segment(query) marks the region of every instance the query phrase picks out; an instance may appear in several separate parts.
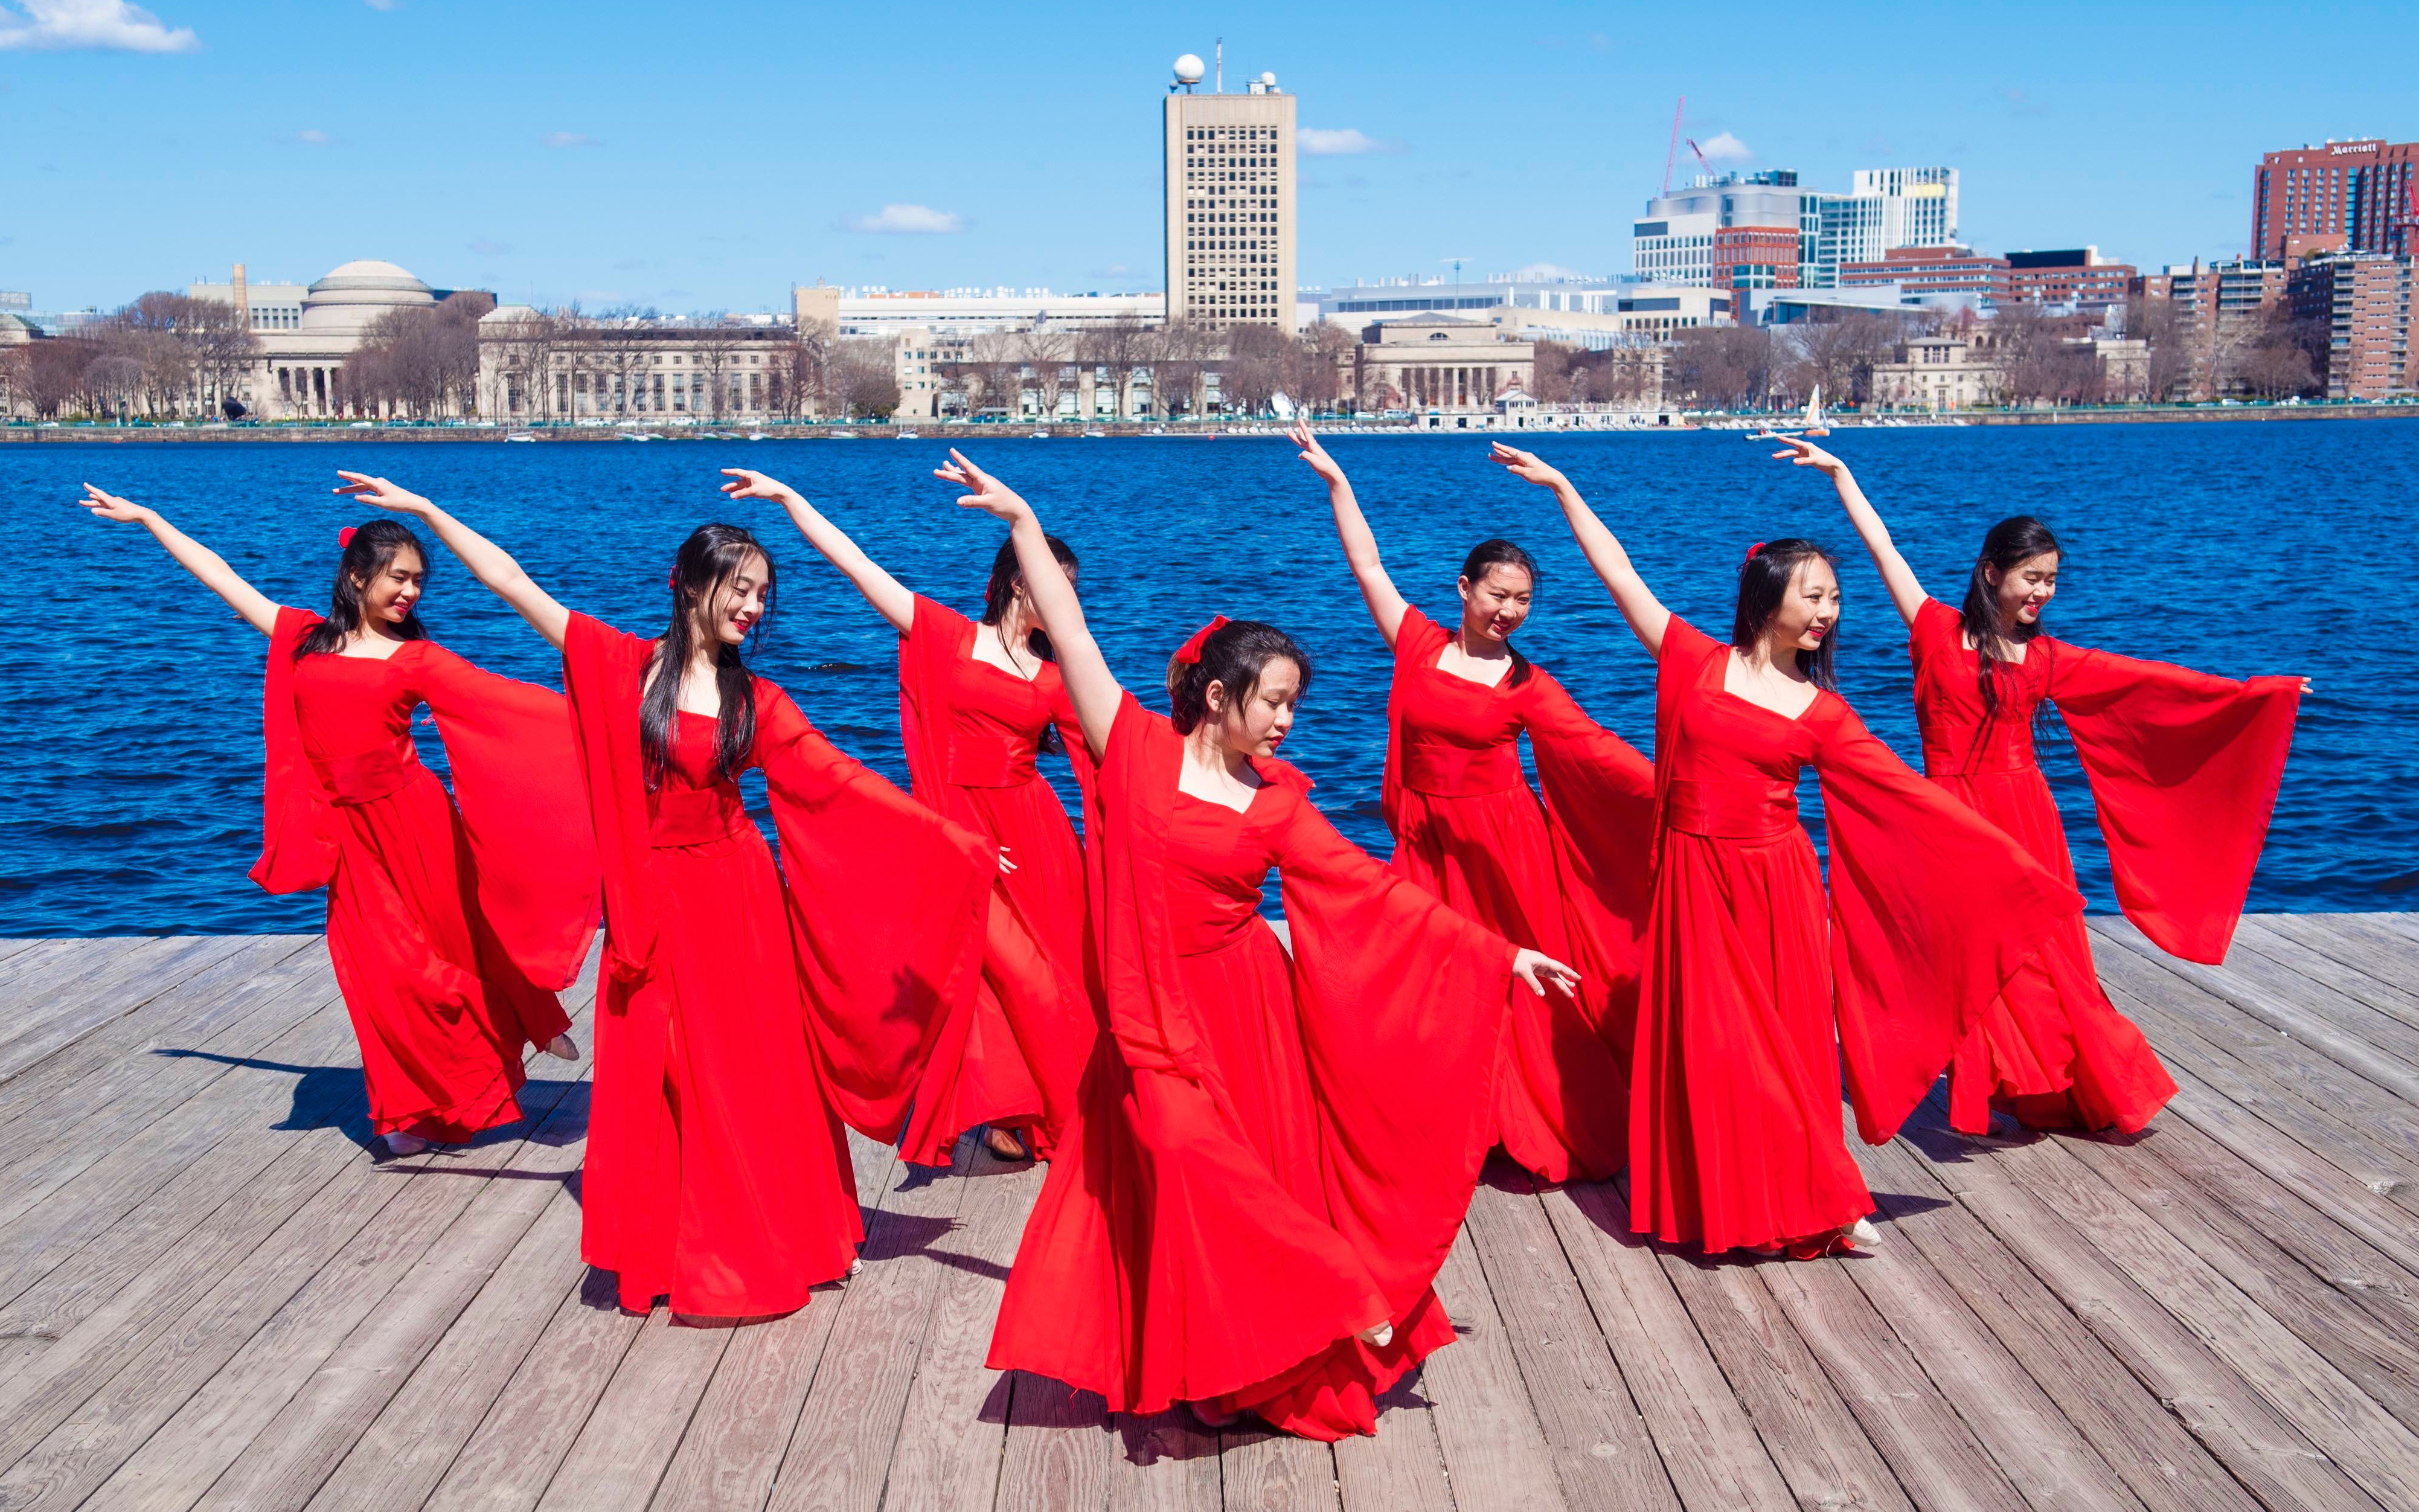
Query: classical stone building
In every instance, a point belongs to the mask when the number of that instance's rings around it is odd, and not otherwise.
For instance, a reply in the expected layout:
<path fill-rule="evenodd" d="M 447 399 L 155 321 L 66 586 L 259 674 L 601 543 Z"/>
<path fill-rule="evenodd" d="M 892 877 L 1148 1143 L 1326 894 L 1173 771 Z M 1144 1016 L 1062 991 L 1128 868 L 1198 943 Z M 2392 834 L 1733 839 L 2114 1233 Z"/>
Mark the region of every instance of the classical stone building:
<path fill-rule="evenodd" d="M 525 305 L 503 305 L 481 319 L 479 404 L 483 416 L 507 423 L 663 421 L 747 424 L 794 413 L 796 333 L 791 322 L 767 316 L 757 322 L 651 320 L 566 322 Z"/>
<path fill-rule="evenodd" d="M 193 298 L 224 300 L 244 314 L 261 353 L 235 394 L 261 420 L 328 417 L 344 411 L 343 367 L 378 317 L 396 308 L 429 308 L 455 291 L 435 289 L 397 265 L 378 260 L 359 260 L 341 265 L 307 286 L 297 302 L 291 299 L 291 285 L 260 285 L 267 298 L 256 309 L 240 264 L 231 284 L 195 284 L 188 291 Z"/>
<path fill-rule="evenodd" d="M 1490 322 L 1434 315 L 1380 320 L 1364 329 L 1360 344 L 1348 354 L 1352 387 L 1364 409 L 1401 409 L 1469 412 L 1492 410 L 1498 395 L 1515 387 L 1527 391 L 1533 383 L 1534 343 L 1510 336 Z"/>

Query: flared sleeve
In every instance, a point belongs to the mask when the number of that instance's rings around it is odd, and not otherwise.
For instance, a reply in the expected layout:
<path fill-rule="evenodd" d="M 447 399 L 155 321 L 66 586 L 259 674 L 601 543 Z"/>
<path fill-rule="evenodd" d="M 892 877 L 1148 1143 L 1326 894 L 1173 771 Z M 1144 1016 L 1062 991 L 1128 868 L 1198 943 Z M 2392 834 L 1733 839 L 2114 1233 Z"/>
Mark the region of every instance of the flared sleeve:
<path fill-rule="evenodd" d="M 996 858 L 982 838 L 941 816 L 833 747 L 778 687 L 759 679 L 756 754 L 765 777 L 780 846 L 781 871 L 808 1015 L 809 1037 L 835 1108 L 847 1122 L 870 1137 L 888 1143 L 898 1135 L 939 1026 L 950 1007 L 969 1000 L 976 988 Z"/>
<path fill-rule="evenodd" d="M 1323 1176 L 1334 1225 L 1378 1282 L 1394 1317 L 1398 1319 L 1425 1294 L 1445 1259 L 1493 1139 L 1493 1086 L 1512 981 L 1512 945 L 1454 912 L 1345 840 L 1315 808 L 1303 801 L 1277 840 L 1284 904 L 1290 930 L 1296 1003 L 1319 1114 Z"/>
<path fill-rule="evenodd" d="M 263 890 L 279 895 L 325 887 L 332 877 L 338 851 L 320 827 L 328 802 L 302 747 L 295 703 L 293 676 L 296 656 L 304 637 L 322 621 L 320 616 L 281 605 L 274 620 L 265 672 L 263 700 L 264 775 L 263 850 L 248 874 Z"/>
<path fill-rule="evenodd" d="M 484 671 L 431 643 L 421 654 L 421 694 L 433 714 L 445 745 L 454 797 L 470 838 L 481 912 L 516 965 L 537 985 L 559 992 L 576 980 L 597 930 L 603 882 L 568 702 L 561 693 Z"/>
<path fill-rule="evenodd" d="M 1380 797 L 1383 815 L 1390 830 L 1399 838 L 1402 834 L 1404 702 L 1413 676 L 1435 662 L 1450 637 L 1416 607 L 1407 606 L 1394 637 L 1392 678 L 1387 703 L 1387 743 Z"/>
<path fill-rule="evenodd" d="M 1181 742 L 1165 717 L 1144 711 L 1130 692 L 1124 695 L 1086 799 L 1088 879 L 1093 890 L 1102 990 L 1111 1036 L 1129 1070 L 1161 1072 L 1203 1083 L 1212 1076 L 1203 1037 L 1178 987 L 1178 955 L 1167 903 L 1166 823 L 1180 771 Z"/>
<path fill-rule="evenodd" d="M 2299 710 L 2300 678 L 2273 676 L 2236 682 L 2169 665 L 2056 643 L 2051 670 L 2049 689 L 2088 779 L 2120 908 L 2150 940 L 2174 956 L 2208 964 L 2222 964 L 2245 902 L 2271 818 Z"/>
<path fill-rule="evenodd" d="M 563 647 L 564 675 L 573 740 L 600 872 L 606 918 L 605 973 L 631 986 L 652 976 L 658 931 L 650 886 L 650 827 L 639 744 L 639 697 L 653 642 L 620 632 L 585 614 L 570 613 Z"/>
<path fill-rule="evenodd" d="M 1907 766 L 1836 697 L 1822 696 L 1804 717 L 1817 739 L 1814 760 L 1821 780 L 1827 839 L 1833 966 L 1840 1039 L 1852 1106 L 1865 1142 L 1885 1143 L 1927 1093 L 1965 1032 L 2007 981 L 2083 903 L 2082 898 L 2026 853 L 2017 841 Z"/>
<path fill-rule="evenodd" d="M 948 696 L 950 664 L 968 656 L 974 631 L 972 622 L 946 606 L 917 594 L 909 627 L 899 640 L 901 734 L 915 798 L 938 811 L 948 811 L 944 794 L 950 714 Z"/>
<path fill-rule="evenodd" d="M 1554 678 L 1533 669 L 1525 694 L 1524 718 L 1544 799 L 1576 966 L 1589 984 L 1585 995 L 1606 1003 L 1598 1028 L 1626 1067 L 1629 1052 L 1627 1030 L 1634 1025 L 1643 940 L 1651 901 L 1655 811 L 1654 767 L 1635 748 L 1591 719 Z"/>

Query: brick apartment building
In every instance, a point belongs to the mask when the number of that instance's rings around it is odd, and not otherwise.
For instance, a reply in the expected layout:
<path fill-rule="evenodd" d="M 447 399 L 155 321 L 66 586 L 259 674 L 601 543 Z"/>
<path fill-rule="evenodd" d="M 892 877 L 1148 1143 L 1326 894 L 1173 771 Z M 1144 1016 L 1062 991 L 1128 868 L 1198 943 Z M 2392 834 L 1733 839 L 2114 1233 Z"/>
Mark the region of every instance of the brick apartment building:
<path fill-rule="evenodd" d="M 2317 325 L 2324 342 L 2312 351 L 2324 394 L 2328 399 L 2380 399 L 2419 389 L 2419 370 L 2412 363 L 2413 258 L 2373 253 L 2342 253 L 2306 259 L 2289 273 L 2287 295 L 2295 317 Z"/>
<path fill-rule="evenodd" d="M 2134 266 L 2100 259 L 2095 247 L 2018 252 L 2009 254 L 2009 298 L 2028 303 L 2067 305 L 2079 311 L 2123 305 L 2138 274 Z"/>
<path fill-rule="evenodd" d="M 1842 263 L 1837 277 L 1841 287 L 1897 285 L 1907 295 L 1972 294 L 1995 302 L 2010 298 L 2010 265 L 2007 259 L 1983 255 L 1961 246 L 1891 248 L 1881 260 Z"/>

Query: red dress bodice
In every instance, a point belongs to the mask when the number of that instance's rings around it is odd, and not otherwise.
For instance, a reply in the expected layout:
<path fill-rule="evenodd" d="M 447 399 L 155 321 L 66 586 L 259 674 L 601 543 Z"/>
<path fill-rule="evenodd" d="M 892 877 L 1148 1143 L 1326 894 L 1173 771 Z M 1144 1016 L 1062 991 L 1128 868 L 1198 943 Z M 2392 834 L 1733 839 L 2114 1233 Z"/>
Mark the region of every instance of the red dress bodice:
<path fill-rule="evenodd" d="M 1915 699 L 1927 775 L 1934 779 L 2020 771 L 2037 766 L 2032 735 L 2032 717 L 2048 694 L 2057 644 L 2045 636 L 2034 639 L 2022 664 L 1998 663 L 1995 674 L 1999 704 L 1995 717 L 1985 709 L 1979 685 L 1979 653 L 1964 643 L 1963 623 L 1956 611 L 1935 600 L 1927 600 L 1917 619 L 1912 638 L 1917 669 Z"/>
<path fill-rule="evenodd" d="M 1707 837 L 1747 840 L 1767 839 L 1784 833 L 1797 823 L 1796 785 L 1803 768 L 1813 762 L 1819 742 L 1813 721 L 1833 695 L 1822 691 L 1800 716 L 1790 718 L 1715 686 L 1686 692 L 1677 715 L 1663 819 L 1665 828 Z"/>
<path fill-rule="evenodd" d="M 987 788 L 1017 787 L 1036 776 L 1035 755 L 1043 733 L 1053 721 L 1053 711 L 1064 696 L 1058 669 L 1047 663 L 1029 680 L 967 656 L 954 659 L 948 673 L 949 727 L 947 732 L 947 781 L 955 786 Z"/>
<path fill-rule="evenodd" d="M 1167 905 L 1179 955 L 1208 954 L 1230 944 L 1257 920 L 1267 876 L 1279 860 L 1277 839 L 1291 810 L 1302 800 L 1292 790 L 1274 784 L 1258 790 L 1245 812 L 1180 793 L 1177 794 L 1166 837 Z"/>
<path fill-rule="evenodd" d="M 1518 701 L 1510 687 L 1510 674 L 1491 687 L 1429 665 L 1410 674 L 1400 703 L 1403 785 L 1412 791 L 1438 796 L 1470 796 L 1508 790 L 1524 784 L 1517 745 L 1524 723 Z"/>

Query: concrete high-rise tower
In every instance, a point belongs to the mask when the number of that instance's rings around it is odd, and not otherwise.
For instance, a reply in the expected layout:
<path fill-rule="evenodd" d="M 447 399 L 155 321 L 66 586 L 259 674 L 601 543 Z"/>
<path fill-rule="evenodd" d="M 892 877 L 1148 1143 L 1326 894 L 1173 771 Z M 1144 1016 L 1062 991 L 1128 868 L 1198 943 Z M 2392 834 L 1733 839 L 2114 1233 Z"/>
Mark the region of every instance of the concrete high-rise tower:
<path fill-rule="evenodd" d="M 1243 93 L 1195 92 L 1205 71 L 1199 58 L 1188 54 L 1175 63 L 1176 81 L 1164 101 L 1166 291 L 1168 317 L 1219 331 L 1236 325 L 1267 325 L 1290 332 L 1295 330 L 1296 224 L 1296 97 L 1279 92 L 1272 72 L 1257 75 Z"/>

